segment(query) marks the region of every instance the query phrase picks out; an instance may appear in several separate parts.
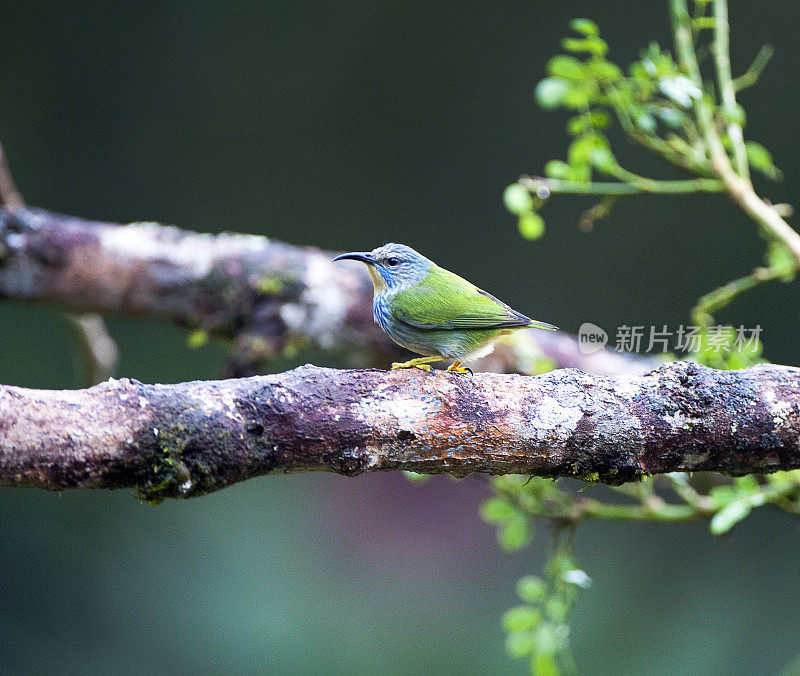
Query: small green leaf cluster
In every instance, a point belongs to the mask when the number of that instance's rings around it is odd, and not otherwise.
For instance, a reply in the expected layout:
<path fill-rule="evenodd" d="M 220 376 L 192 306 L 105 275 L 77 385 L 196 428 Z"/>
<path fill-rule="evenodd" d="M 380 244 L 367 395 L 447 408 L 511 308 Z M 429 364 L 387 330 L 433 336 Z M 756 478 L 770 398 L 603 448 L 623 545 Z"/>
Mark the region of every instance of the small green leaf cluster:
<path fill-rule="evenodd" d="M 590 586 L 590 578 L 585 572 L 577 567 L 566 546 L 561 546 L 549 559 L 545 567 L 545 577 L 525 576 L 517 583 L 517 594 L 523 603 L 508 610 L 503 617 L 502 624 L 506 634 L 506 645 L 508 653 L 513 657 L 530 659 L 530 672 L 537 676 L 559 675 L 563 670 L 573 671 L 574 667 L 569 641 L 570 631 L 568 620 L 579 590 Z"/>
<path fill-rule="evenodd" d="M 577 36 L 565 38 L 560 44 L 566 53 L 553 56 L 547 63 L 547 76 L 536 85 L 535 98 L 543 109 L 563 109 L 572 112 L 565 129 L 571 139 L 565 159 L 550 160 L 544 166 L 544 177 L 536 187 L 519 183 L 510 186 L 505 195 L 506 206 L 518 219 L 518 226 L 523 238 L 536 239 L 543 235 L 544 223 L 538 211 L 551 192 L 604 194 L 602 184 L 581 189 L 580 184 L 592 184 L 596 173 L 638 188 L 643 192 L 690 192 L 692 188 L 682 189 L 634 174 L 620 167 L 605 132 L 616 122 L 626 134 L 640 145 L 671 163 L 701 178 L 713 178 L 715 174 L 696 114 L 696 102 L 701 101 L 709 108 L 721 142 L 728 152 L 735 152 L 728 130 L 728 122 L 744 127 L 747 117 L 741 105 L 718 102 L 711 85 L 698 86 L 676 62 L 670 53 L 652 41 L 626 71 L 608 58 L 608 44 L 601 38 L 597 24 L 587 19 L 574 19 L 570 26 Z M 747 164 L 774 181 L 782 176 L 765 146 L 748 140 L 745 145 Z M 539 190 L 542 186 L 551 188 L 543 193 Z M 713 27 L 697 24 L 698 29 Z"/>
<path fill-rule="evenodd" d="M 544 220 L 538 213 L 538 209 L 544 202 L 549 193 L 542 196 L 530 193 L 528 189 L 516 183 L 507 187 L 503 196 L 504 203 L 508 211 L 517 216 L 519 232 L 525 238 L 531 240 L 539 239 L 544 233 Z"/>
<path fill-rule="evenodd" d="M 709 491 L 709 497 L 717 511 L 710 521 L 710 529 L 713 534 L 719 535 L 727 532 L 750 514 L 753 508 L 769 503 L 778 504 L 789 512 L 800 513 L 800 469 L 773 473 L 765 476 L 761 483 L 753 474 L 735 478 L 731 485 L 716 486 Z"/>
<path fill-rule="evenodd" d="M 562 535 L 587 519 L 597 518 L 618 521 L 638 521 L 674 523 L 709 520 L 711 533 L 723 534 L 749 515 L 755 507 L 768 504 L 800 516 L 800 470 L 778 472 L 760 477 L 750 475 L 734 478 L 713 474 L 700 474 L 696 478 L 684 472 L 645 478 L 638 482 L 596 490 L 611 491 L 624 499 L 605 500 L 600 497 L 586 497 L 583 490 L 570 490 L 568 482 L 515 475 L 495 477 L 490 481 L 495 494 L 483 502 L 480 513 L 486 521 L 498 527 L 498 540 L 504 549 L 511 551 L 521 549 L 533 539 L 535 519 L 548 519 Z M 579 588 L 588 585 L 588 576 L 578 569 L 569 555 L 568 542 L 561 537 L 561 543 L 546 567 L 545 578 L 527 577 L 520 581 L 517 592 L 524 603 L 509 610 L 503 620 L 510 654 L 531 659 L 532 674 L 558 674 L 563 666 L 569 663 L 569 614 Z"/>
<path fill-rule="evenodd" d="M 485 500 L 481 506 L 481 516 L 489 523 L 496 525 L 499 544 L 508 551 L 520 550 L 532 540 L 534 533 L 533 517 L 562 517 L 571 504 L 571 496 L 560 488 L 558 482 L 541 477 L 528 477 L 517 475 L 507 475 L 493 478 L 492 483 L 496 495 Z"/>
<path fill-rule="evenodd" d="M 710 529 L 712 533 L 718 535 L 726 533 L 735 525 L 749 515 L 753 507 L 764 504 L 764 496 L 755 477 L 749 475 L 734 479 L 733 485 L 715 487 L 710 490 L 709 495 L 718 510 L 711 520 Z"/>
<path fill-rule="evenodd" d="M 583 571 L 578 569 L 570 554 L 571 540 L 563 538 L 546 564 L 544 577 L 526 576 L 519 581 L 516 592 L 523 603 L 508 610 L 503 618 L 507 649 L 511 656 L 530 659 L 531 673 L 541 676 L 561 674 L 562 669 L 573 670 L 569 639 L 569 616 L 580 588 L 589 586 L 589 578 Z M 485 500 L 481 507 L 481 515 L 488 522 L 498 526 L 498 542 L 507 551 L 519 550 L 530 542 L 534 534 L 533 517 L 557 518 L 562 527 L 573 504 L 573 496 L 562 490 L 556 481 L 543 478 L 507 475 L 491 479 L 495 495 Z"/>
<path fill-rule="evenodd" d="M 486 499 L 482 504 L 480 510 L 481 515 L 484 520 L 498 527 L 497 534 L 498 541 L 502 548 L 509 552 L 521 549 L 531 541 L 534 533 L 533 525 L 521 508 L 505 497 L 496 496 Z"/>
<path fill-rule="evenodd" d="M 703 98 L 709 105 L 720 130 L 730 121 L 744 127 L 746 117 L 743 108 L 737 104 L 731 107 L 715 101 L 712 92 L 703 92 L 682 70 L 669 53 L 653 41 L 641 52 L 640 59 L 631 64 L 626 75 L 621 68 L 606 58 L 607 46 L 599 37 L 596 25 L 585 20 L 574 20 L 571 27 L 582 34 L 581 38 L 563 40 L 562 47 L 571 54 L 553 56 L 547 64 L 548 76 L 537 84 L 536 99 L 544 109 L 563 108 L 577 113 L 567 121 L 567 133 L 574 139 L 568 149 L 568 162 L 552 161 L 545 166 L 546 177 L 576 181 L 590 181 L 593 167 L 606 175 L 616 176 L 616 161 L 602 132 L 616 119 L 627 134 L 673 163 L 702 175 L 712 175 L 711 164 L 706 154 L 694 112 L 694 103 Z M 778 179 L 781 175 L 767 149 L 756 141 L 748 141 L 745 146 L 750 167 L 773 179 Z M 732 149 L 732 141 L 724 130 L 721 137 L 724 147 Z"/>
<path fill-rule="evenodd" d="M 746 368 L 765 361 L 762 356 L 763 344 L 758 338 L 743 340 L 734 327 L 719 325 L 715 326 L 703 326 L 698 334 L 697 349 L 687 356 L 692 360 L 710 367 L 723 370 L 734 370 Z"/>

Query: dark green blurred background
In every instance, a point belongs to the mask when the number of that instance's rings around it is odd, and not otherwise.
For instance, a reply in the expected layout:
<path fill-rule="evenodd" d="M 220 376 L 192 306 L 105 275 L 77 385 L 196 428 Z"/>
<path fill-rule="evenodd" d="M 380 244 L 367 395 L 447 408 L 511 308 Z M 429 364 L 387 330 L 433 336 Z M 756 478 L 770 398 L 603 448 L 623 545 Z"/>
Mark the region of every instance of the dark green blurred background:
<path fill-rule="evenodd" d="M 564 153 L 563 116 L 537 110 L 531 95 L 572 16 L 596 18 L 618 61 L 627 64 L 651 38 L 667 44 L 666 2 L 501 3 L 391 3 L 0 2 L 0 133 L 21 190 L 30 204 L 80 216 L 123 221 L 153 219 L 203 231 L 235 230 L 333 249 L 367 249 L 392 240 L 410 244 L 533 316 L 575 332 L 584 320 L 604 326 L 683 324 L 697 295 L 758 265 L 764 247 L 753 226 L 721 197 L 630 199 L 589 235 L 579 232 L 576 219 L 589 202 L 559 197 L 543 211 L 549 231 L 538 243 L 521 240 L 500 199 L 505 185 Z M 476 511 L 487 486 L 475 478 L 458 483 L 441 476 L 419 487 L 396 475 L 345 478 L 317 475 L 262 478 L 198 500 L 149 508 L 126 493 L 47 493 L 30 490 L 0 490 L 0 671 L 224 671 L 278 673 L 524 673 L 527 665 L 505 657 L 499 616 L 515 602 L 515 579 L 541 567 L 547 538 L 543 531 L 530 550 L 504 555 Z M 586 674 L 777 674 L 799 654 L 798 521 L 762 509 L 725 538 L 713 539 L 702 525 L 682 527 L 588 524 L 578 534 L 577 556 L 595 583 L 578 601 L 573 626 L 576 659 Z M 742 71 L 765 41 L 778 51 L 758 86 L 742 94 L 750 137 L 768 145 L 787 177 L 783 184 L 758 186 L 775 202 L 796 200 L 800 178 L 796 116 L 800 13 L 794 1 L 765 3 L 731 2 L 734 70 Z M 51 309 L 0 304 L 0 383 L 37 387 L 74 387 L 75 382 L 66 323 Z M 182 332 L 160 325 L 113 317 L 108 323 L 123 353 L 119 374 L 151 382 L 214 377 L 222 366 L 222 345 L 189 351 Z M 799 365 L 797 284 L 773 285 L 754 291 L 718 317 L 731 323 L 760 324 L 770 360 Z M 668 174 L 623 141 L 616 153 L 629 167 L 658 176 Z M 328 363 L 324 355 L 304 354 L 299 360 Z"/>

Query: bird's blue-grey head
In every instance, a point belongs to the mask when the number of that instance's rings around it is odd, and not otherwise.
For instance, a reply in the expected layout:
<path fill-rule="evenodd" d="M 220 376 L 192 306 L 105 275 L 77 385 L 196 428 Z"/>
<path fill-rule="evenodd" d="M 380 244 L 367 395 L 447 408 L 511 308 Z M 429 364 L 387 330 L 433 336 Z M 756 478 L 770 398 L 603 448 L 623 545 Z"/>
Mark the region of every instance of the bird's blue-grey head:
<path fill-rule="evenodd" d="M 388 291 L 395 292 L 409 288 L 423 281 L 434 264 L 429 259 L 404 244 L 388 243 L 370 252 L 355 252 L 343 254 L 335 258 L 334 261 L 346 259 L 358 260 L 366 264 L 374 285 L 376 294 Z"/>

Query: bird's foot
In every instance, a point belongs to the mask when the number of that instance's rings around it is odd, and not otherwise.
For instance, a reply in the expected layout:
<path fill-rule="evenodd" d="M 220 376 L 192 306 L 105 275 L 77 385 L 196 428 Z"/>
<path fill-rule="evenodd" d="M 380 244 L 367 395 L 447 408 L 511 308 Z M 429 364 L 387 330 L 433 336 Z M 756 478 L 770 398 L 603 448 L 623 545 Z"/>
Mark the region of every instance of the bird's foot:
<path fill-rule="evenodd" d="M 432 367 L 428 364 L 431 362 L 442 361 L 442 357 L 420 357 L 422 358 L 417 358 L 401 363 L 392 363 L 391 370 L 395 370 L 413 368 L 418 368 L 427 372 L 432 372 Z"/>
<path fill-rule="evenodd" d="M 423 370 L 427 372 L 432 372 L 432 367 L 427 364 L 419 364 L 397 363 L 393 363 L 391 366 L 391 370 L 397 370 L 404 369 L 417 368 Z"/>
<path fill-rule="evenodd" d="M 474 375 L 471 369 L 467 367 L 464 367 L 460 361 L 455 361 L 454 363 L 447 367 L 446 371 L 461 373 L 469 373 L 470 375 Z"/>

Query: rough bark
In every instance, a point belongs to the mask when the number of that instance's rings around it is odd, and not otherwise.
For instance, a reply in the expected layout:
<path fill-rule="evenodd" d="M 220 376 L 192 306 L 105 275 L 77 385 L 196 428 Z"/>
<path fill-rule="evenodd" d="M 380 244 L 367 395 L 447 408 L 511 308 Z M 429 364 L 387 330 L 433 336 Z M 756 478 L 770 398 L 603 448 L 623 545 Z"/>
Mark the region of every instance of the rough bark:
<path fill-rule="evenodd" d="M 280 354 L 294 354 L 306 345 L 334 353 L 344 365 L 355 366 L 386 366 L 390 361 L 409 357 L 372 322 L 372 286 L 362 266 L 332 262 L 333 253 L 310 248 L 292 246 L 263 237 L 233 234 L 200 234 L 154 223 L 119 224 L 89 221 L 38 209 L 20 207 L 12 209 L 0 208 L 0 298 L 55 303 L 73 312 L 117 313 L 161 318 L 190 329 L 234 340 L 234 348 L 228 376 L 250 375 L 260 371 L 264 362 Z M 540 331 L 518 332 L 476 367 L 476 371 L 529 372 L 537 359 L 550 358 L 559 367 L 576 367 L 595 374 L 641 373 L 655 366 L 651 360 L 604 351 L 585 356 L 571 336 Z"/>
<path fill-rule="evenodd" d="M 518 473 L 552 477 L 574 477 L 615 484 L 650 474 L 678 471 L 710 470 L 736 474 L 800 468 L 800 369 L 766 364 L 740 371 L 718 371 L 690 363 L 676 361 L 643 376 L 596 377 L 574 370 L 560 370 L 536 377 L 490 374 L 426 373 L 419 371 L 336 370 L 306 366 L 282 374 L 224 381 L 150 385 L 124 379 L 77 391 L 42 391 L 0 386 L 0 485 L 54 489 L 135 487 L 147 500 L 201 495 L 262 474 L 320 470 L 352 475 L 375 470 L 406 470 L 462 476 L 472 472 Z"/>

